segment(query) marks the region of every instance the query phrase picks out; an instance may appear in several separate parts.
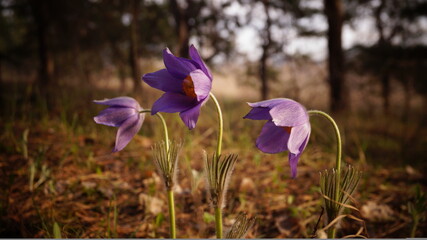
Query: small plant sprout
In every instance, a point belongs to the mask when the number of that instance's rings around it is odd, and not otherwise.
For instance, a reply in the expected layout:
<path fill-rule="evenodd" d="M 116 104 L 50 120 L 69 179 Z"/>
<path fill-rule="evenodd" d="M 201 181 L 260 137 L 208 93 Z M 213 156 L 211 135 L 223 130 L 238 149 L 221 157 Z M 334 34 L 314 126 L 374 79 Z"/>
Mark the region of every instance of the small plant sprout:
<path fill-rule="evenodd" d="M 425 219 L 426 217 L 425 213 L 427 212 L 427 200 L 425 192 L 422 191 L 420 185 L 417 185 L 415 189 L 415 195 L 413 201 L 409 202 L 408 205 L 408 211 L 410 214 L 412 218 L 412 224 L 410 238 L 415 238 L 417 228 L 420 221 Z"/>
<path fill-rule="evenodd" d="M 328 225 L 333 226 L 341 219 L 343 210 L 346 208 L 350 208 L 359 211 L 347 203 L 351 200 L 351 196 L 355 190 L 358 184 L 361 177 L 362 173 L 351 166 L 349 166 L 343 170 L 340 184 L 339 189 L 336 184 L 337 172 L 335 169 L 327 170 L 320 172 L 320 186 L 322 197 L 323 195 L 325 210 L 326 210 L 327 220 Z M 334 200 L 338 190 L 338 200 Z"/>
<path fill-rule="evenodd" d="M 175 212 L 174 201 L 173 188 L 176 181 L 177 168 L 178 164 L 178 156 L 182 146 L 182 144 L 173 142 L 164 142 L 164 141 L 157 144 L 153 146 L 153 153 L 155 166 L 162 177 L 164 183 L 167 191 L 168 203 L 169 212 L 170 228 L 170 235 L 172 238 L 176 238 L 176 225 Z"/>
<path fill-rule="evenodd" d="M 250 218 L 249 219 L 245 213 L 240 212 L 231 228 L 227 233 L 226 236 L 225 234 L 226 239 L 238 239 L 245 238 L 250 229 L 252 228 L 256 221 L 255 217 Z"/>
<path fill-rule="evenodd" d="M 222 238 L 223 233 L 222 226 L 222 209 L 225 204 L 225 197 L 227 190 L 228 184 L 235 164 L 237 160 L 237 155 L 220 156 L 218 157 L 215 155 L 211 157 L 207 156 L 206 151 L 204 155 L 205 159 L 205 168 L 207 180 L 207 184 L 210 201 L 215 211 L 216 231 L 217 238 Z"/>

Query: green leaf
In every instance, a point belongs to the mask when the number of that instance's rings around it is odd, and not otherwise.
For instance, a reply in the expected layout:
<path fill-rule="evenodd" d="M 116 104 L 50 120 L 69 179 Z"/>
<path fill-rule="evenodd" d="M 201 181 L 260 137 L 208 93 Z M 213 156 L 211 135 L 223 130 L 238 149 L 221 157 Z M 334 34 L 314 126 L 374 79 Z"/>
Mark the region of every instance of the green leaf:
<path fill-rule="evenodd" d="M 59 226 L 57 222 L 55 221 L 53 225 L 53 235 L 55 239 L 62 239 L 61 231 Z"/>
<path fill-rule="evenodd" d="M 203 220 L 207 223 L 211 223 L 215 221 L 215 216 L 207 212 L 204 212 L 203 216 Z"/>
<path fill-rule="evenodd" d="M 156 228 L 160 227 L 164 220 L 164 215 L 161 213 L 160 213 L 156 216 L 155 223 Z"/>

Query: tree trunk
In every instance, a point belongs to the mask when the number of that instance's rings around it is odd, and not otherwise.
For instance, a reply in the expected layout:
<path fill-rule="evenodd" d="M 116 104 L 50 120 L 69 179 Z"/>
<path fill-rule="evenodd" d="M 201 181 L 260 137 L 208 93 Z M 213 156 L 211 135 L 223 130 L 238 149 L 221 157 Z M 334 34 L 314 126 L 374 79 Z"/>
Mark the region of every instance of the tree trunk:
<path fill-rule="evenodd" d="M 336 112 L 344 110 L 348 107 L 348 100 L 346 96 L 344 69 L 344 59 L 342 47 L 342 33 L 343 11 L 342 1 L 338 0 L 324 0 L 325 12 L 328 22 L 328 68 L 329 74 L 330 96 L 330 107 L 332 111 Z"/>
<path fill-rule="evenodd" d="M 111 50 L 113 54 L 113 58 L 115 59 L 115 64 L 117 69 L 117 73 L 120 83 L 120 92 L 124 93 L 126 89 L 126 63 L 125 65 L 126 59 L 120 50 L 115 42 L 110 40 L 109 42 Z"/>
<path fill-rule="evenodd" d="M 404 121 L 408 120 L 411 110 L 412 90 L 411 92 L 412 80 L 409 76 L 407 79 L 404 79 L 404 92 L 405 90 L 404 99 L 403 118 Z"/>
<path fill-rule="evenodd" d="M 2 74 L 2 60 L 0 56 L 0 85 L 3 81 Z"/>
<path fill-rule="evenodd" d="M 142 88 L 140 72 L 138 61 L 138 22 L 140 7 L 140 0 L 132 0 L 131 5 L 132 19 L 130 27 L 130 34 L 129 63 L 131 68 L 132 78 L 134 85 L 134 92 L 141 92 Z"/>
<path fill-rule="evenodd" d="M 188 23 L 188 13 L 186 9 L 181 8 L 176 0 L 171 0 L 170 3 L 170 7 L 172 14 L 173 14 L 176 25 L 176 32 L 178 36 L 178 47 L 177 51 L 180 57 L 188 57 L 189 48 L 190 28 L 189 24 Z M 189 6 L 191 3 L 191 1 L 188 1 Z"/>
<path fill-rule="evenodd" d="M 268 91 L 267 72 L 267 54 L 265 50 L 264 50 L 262 54 L 262 56 L 260 60 L 260 70 L 259 75 L 260 73 L 261 87 L 261 100 L 266 100 L 268 97 Z"/>
<path fill-rule="evenodd" d="M 266 17 L 266 21 L 264 30 L 262 35 L 263 35 L 262 55 L 260 61 L 260 71 L 259 71 L 261 83 L 261 96 L 262 100 L 264 100 L 268 98 L 269 91 L 268 82 L 268 75 L 267 71 L 268 71 L 267 61 L 269 57 L 269 51 L 271 43 L 271 34 L 270 30 L 271 26 L 271 20 L 269 12 L 269 0 L 263 0 L 264 9 Z"/>
<path fill-rule="evenodd" d="M 39 59 L 38 82 L 43 89 L 53 83 L 54 61 L 49 53 L 48 42 L 48 33 L 49 23 L 47 19 L 48 11 L 48 1 L 43 1 L 31 0 L 31 7 L 36 24 L 37 28 L 37 33 L 38 55 Z"/>
<path fill-rule="evenodd" d="M 390 97 L 390 69 L 389 65 L 390 65 L 388 61 L 384 61 L 381 67 L 382 71 L 381 72 L 381 87 L 383 102 L 383 111 L 385 115 L 389 115 Z M 381 0 L 380 5 L 376 8 L 374 12 L 376 29 L 379 35 L 378 42 L 377 40 L 377 45 L 379 48 L 383 48 L 387 49 L 390 45 L 390 43 L 385 36 L 383 23 L 381 19 L 381 15 L 385 6 L 385 0 Z M 383 50 L 383 52 L 388 52 L 386 51 Z"/>
<path fill-rule="evenodd" d="M 383 110 L 386 115 L 389 113 L 389 108 L 390 102 L 389 104 L 390 94 L 390 77 L 388 69 L 384 69 L 384 70 L 381 77 L 381 86 L 383 102 Z"/>

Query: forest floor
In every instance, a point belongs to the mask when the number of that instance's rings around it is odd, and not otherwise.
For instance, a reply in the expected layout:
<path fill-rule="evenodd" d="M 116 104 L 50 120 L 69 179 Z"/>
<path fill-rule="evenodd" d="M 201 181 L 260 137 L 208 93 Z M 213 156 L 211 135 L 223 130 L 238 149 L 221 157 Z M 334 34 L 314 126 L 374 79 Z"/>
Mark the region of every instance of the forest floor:
<path fill-rule="evenodd" d="M 115 139 L 116 129 L 95 124 L 92 119 L 103 107 L 92 103 L 92 99 L 115 98 L 117 93 L 97 90 L 73 89 L 59 90 L 43 101 L 31 86 L 23 87 L 15 83 L 12 87 L 1 85 L 0 186 L 0 237 L 52 238 L 60 233 L 63 238 L 110 238 L 114 237 L 161 238 L 169 236 L 168 212 L 165 190 L 152 161 L 151 145 L 161 140 L 162 130 L 157 119 L 147 116 L 140 132 L 125 149 L 117 153 L 111 153 Z M 225 121 L 223 153 L 237 153 L 239 157 L 230 182 L 224 210 L 224 229 L 230 227 L 238 213 L 242 211 L 258 219 L 247 238 L 309 238 L 325 224 L 322 214 L 322 197 L 319 191 L 319 172 L 334 167 L 335 150 L 333 129 L 323 119 L 313 118 L 311 138 L 298 166 L 298 178 L 291 179 L 286 153 L 272 155 L 261 153 L 254 144 L 264 122 L 241 119 L 250 108 L 243 102 L 220 100 L 223 109 Z M 413 223 L 407 204 L 415 201 L 416 188 L 427 191 L 426 171 L 427 135 L 426 116 L 415 113 L 408 117 L 348 113 L 335 116 L 342 132 L 344 143 L 344 162 L 364 172 L 351 204 L 360 211 L 346 210 L 348 214 L 361 218 L 363 222 L 345 217 L 338 228 L 338 237 L 353 235 L 362 228 L 362 235 L 372 238 L 409 237 Z M 185 128 L 177 114 L 165 114 L 172 138 L 184 142 L 179 161 L 178 185 L 175 189 L 177 220 L 177 236 L 181 238 L 206 238 L 215 236 L 213 211 L 208 202 L 203 174 L 203 150 L 212 155 L 216 143 L 217 123 L 214 105 L 210 101 L 203 107 L 197 127 L 191 131 Z M 427 237 L 427 221 L 422 219 L 416 231 L 416 237 Z M 144 107 L 148 101 L 153 102 L 154 98 L 142 100 Z M 316 224 L 321 216 L 323 220 Z"/>

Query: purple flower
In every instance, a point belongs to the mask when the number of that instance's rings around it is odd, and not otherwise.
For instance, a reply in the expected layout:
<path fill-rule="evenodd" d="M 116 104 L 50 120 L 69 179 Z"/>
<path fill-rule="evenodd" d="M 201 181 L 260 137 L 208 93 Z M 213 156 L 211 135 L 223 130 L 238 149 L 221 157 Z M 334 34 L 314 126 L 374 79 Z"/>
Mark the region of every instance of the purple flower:
<path fill-rule="evenodd" d="M 109 126 L 118 127 L 115 145 L 113 152 L 121 151 L 130 141 L 137 133 L 141 127 L 145 117 L 145 113 L 139 113 L 143 110 L 135 99 L 128 97 L 117 97 L 117 98 L 101 100 L 94 100 L 95 103 L 109 106 L 109 107 L 100 112 L 99 115 L 95 116 L 93 120 L 97 123 Z"/>
<path fill-rule="evenodd" d="M 253 103 L 248 103 L 252 108 L 251 110 L 244 118 L 255 120 L 268 120 L 266 124 L 264 125 L 260 134 L 256 141 L 256 146 L 262 151 L 266 153 L 277 153 L 285 151 L 289 151 L 289 162 L 293 178 L 296 177 L 297 165 L 299 159 L 308 142 L 311 130 L 308 114 L 305 108 L 297 102 L 290 99 L 283 98 L 279 98 Z"/>
<path fill-rule="evenodd" d="M 192 44 L 189 51 L 190 59 L 175 57 L 168 48 L 163 51 L 163 59 L 166 68 L 152 73 L 145 74 L 142 78 L 146 83 L 152 87 L 156 88 L 165 92 L 153 105 L 152 110 L 152 114 L 159 112 L 164 112 L 171 113 L 180 112 L 180 117 L 189 129 L 194 129 L 199 116 L 201 106 L 208 100 L 212 85 L 212 76 L 209 70 L 201 58 L 196 48 Z"/>

